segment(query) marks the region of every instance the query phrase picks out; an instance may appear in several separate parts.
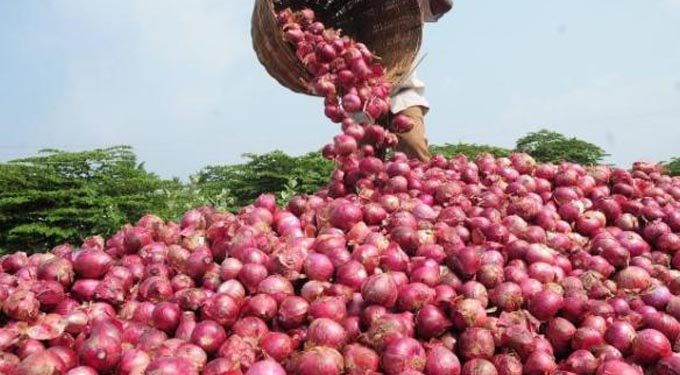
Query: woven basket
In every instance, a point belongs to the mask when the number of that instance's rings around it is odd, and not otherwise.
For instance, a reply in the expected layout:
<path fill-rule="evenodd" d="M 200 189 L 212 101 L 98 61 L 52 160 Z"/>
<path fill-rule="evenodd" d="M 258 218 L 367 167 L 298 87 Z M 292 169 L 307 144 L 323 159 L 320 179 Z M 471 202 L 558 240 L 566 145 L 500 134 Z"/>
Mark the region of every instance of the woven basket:
<path fill-rule="evenodd" d="M 269 74 L 286 87 L 296 92 L 313 95 L 308 88 L 313 77 L 296 58 L 293 47 L 283 39 L 281 30 L 276 21 L 275 12 L 289 7 L 295 10 L 306 8 L 313 9 L 318 19 L 327 26 L 342 30 L 346 34 L 367 45 L 382 61 L 387 70 L 387 78 L 390 83 L 396 83 L 409 72 L 419 50 L 422 38 L 422 22 L 418 0 L 256 0 L 252 20 L 252 33 L 253 45 L 259 60 L 265 67 Z"/>

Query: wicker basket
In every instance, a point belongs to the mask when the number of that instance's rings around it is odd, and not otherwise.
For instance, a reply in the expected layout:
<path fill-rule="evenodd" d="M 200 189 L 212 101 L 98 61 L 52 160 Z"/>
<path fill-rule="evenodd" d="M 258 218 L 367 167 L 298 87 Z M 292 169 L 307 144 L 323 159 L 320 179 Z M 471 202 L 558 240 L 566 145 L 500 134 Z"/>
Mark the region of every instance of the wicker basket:
<path fill-rule="evenodd" d="M 309 8 L 314 10 L 318 19 L 328 26 L 343 30 L 344 33 L 367 45 L 376 55 L 380 56 L 388 74 L 387 79 L 392 83 L 398 82 L 411 68 L 420 47 L 422 36 L 422 23 L 418 0 L 256 0 L 252 20 L 252 33 L 253 45 L 259 59 L 270 75 L 283 85 L 296 92 L 313 95 L 309 90 L 309 83 L 313 78 L 298 60 L 291 45 L 283 40 L 281 32 L 276 22 L 275 11 L 290 7 L 295 10 Z"/>

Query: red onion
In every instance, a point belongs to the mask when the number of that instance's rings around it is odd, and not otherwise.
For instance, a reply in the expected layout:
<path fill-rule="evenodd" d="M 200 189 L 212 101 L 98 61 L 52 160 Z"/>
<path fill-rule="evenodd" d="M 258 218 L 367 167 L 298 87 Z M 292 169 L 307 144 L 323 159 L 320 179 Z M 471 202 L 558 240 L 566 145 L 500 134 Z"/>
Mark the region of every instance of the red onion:
<path fill-rule="evenodd" d="M 493 357 L 493 364 L 495 365 L 498 375 L 521 375 L 523 372 L 523 367 L 521 362 L 516 356 L 509 354 L 500 354 Z"/>
<path fill-rule="evenodd" d="M 540 320 L 547 320 L 554 316 L 563 306 L 564 300 L 562 296 L 549 290 L 545 290 L 535 294 L 529 301 L 528 306 L 529 310 L 534 316 Z"/>
<path fill-rule="evenodd" d="M 192 343 L 198 346 L 208 353 L 213 353 L 218 350 L 227 338 L 224 328 L 216 322 L 211 320 L 205 320 L 196 324 L 196 325 L 191 335 L 190 339 Z"/>
<path fill-rule="evenodd" d="M 338 349 L 342 348 L 347 338 L 347 334 L 344 328 L 338 323 L 332 320 L 325 318 L 314 319 L 310 325 L 307 335 L 307 344 L 310 346 L 321 346 L 330 347 Z"/>
<path fill-rule="evenodd" d="M 448 330 L 452 325 L 451 321 L 447 318 L 444 311 L 437 307 L 432 305 L 424 305 L 417 314 L 415 321 L 417 331 L 419 335 L 425 338 L 431 338 L 440 336 Z"/>
<path fill-rule="evenodd" d="M 179 374 L 198 375 L 198 372 L 190 362 L 184 359 L 179 358 L 161 357 L 152 361 L 147 368 L 145 373 L 162 375 Z"/>
<path fill-rule="evenodd" d="M 238 360 L 233 361 L 223 358 L 217 358 L 208 363 L 202 373 L 204 375 L 211 375 L 234 374 L 241 374 L 240 364 L 239 364 Z"/>
<path fill-rule="evenodd" d="M 254 316 L 263 319 L 265 322 L 271 319 L 277 314 L 277 303 L 273 298 L 265 294 L 257 294 L 247 299 L 241 311 L 241 316 Z"/>
<path fill-rule="evenodd" d="M 672 354 L 671 342 L 659 331 L 652 329 L 646 329 L 639 332 L 633 342 L 632 349 L 632 354 L 638 363 L 653 365 L 659 360 Z"/>
<path fill-rule="evenodd" d="M 361 291 L 362 296 L 365 302 L 369 304 L 378 304 L 389 308 L 395 305 L 398 296 L 398 292 L 394 281 L 390 275 L 386 274 L 378 274 L 368 278 L 364 284 Z"/>
<path fill-rule="evenodd" d="M 40 304 L 34 293 L 26 290 L 18 290 L 13 293 L 11 293 L 3 303 L 2 308 L 4 314 L 13 319 L 21 321 L 31 321 L 37 318 L 38 314 L 39 314 Z"/>
<path fill-rule="evenodd" d="M 315 347 L 298 354 L 291 362 L 289 372 L 302 375 L 316 375 L 320 374 L 329 375 L 340 375 L 343 371 L 344 361 L 342 355 L 334 349 L 322 347 Z"/>
<path fill-rule="evenodd" d="M 676 354 L 667 357 L 660 360 L 657 364 L 655 368 L 655 374 L 660 375 L 675 375 L 680 374 L 680 355 Z"/>
<path fill-rule="evenodd" d="M 251 338 L 259 341 L 263 336 L 269 332 L 267 324 L 261 319 L 256 317 L 250 316 L 246 316 L 248 317 L 243 317 L 236 321 L 236 322 L 232 327 L 232 334 L 240 336 L 244 338 Z"/>
<path fill-rule="evenodd" d="M 460 335 L 459 342 L 460 353 L 468 360 L 477 358 L 490 359 L 492 358 L 495 350 L 494 339 L 490 331 L 483 328 L 472 327 L 468 328 Z"/>
<path fill-rule="evenodd" d="M 536 375 L 549 374 L 557 370 L 557 365 L 553 356 L 548 353 L 541 351 L 535 351 L 528 357 L 524 365 L 524 374 L 531 375 Z"/>
<path fill-rule="evenodd" d="M 424 370 L 426 363 L 426 355 L 425 351 L 419 342 L 411 338 L 402 338 L 394 341 L 387 345 L 382 357 L 382 365 L 387 375 L 395 375 L 407 370 L 413 370 L 420 371 Z"/>
<path fill-rule="evenodd" d="M 466 362 L 463 366 L 461 370 L 461 375 L 498 375 L 499 373 L 496 369 L 493 363 L 485 359 L 474 359 Z"/>
<path fill-rule="evenodd" d="M 260 346 L 262 350 L 268 357 L 273 359 L 278 362 L 282 362 L 288 358 L 294 351 L 292 340 L 288 335 L 277 332 L 271 332 L 263 336 L 260 342 Z"/>
<path fill-rule="evenodd" d="M 80 276 L 84 278 L 98 279 L 104 276 L 107 272 L 113 260 L 110 256 L 101 250 L 91 249 L 85 249 L 78 253 L 77 254 L 74 261 L 73 266 L 74 271 Z"/>
<path fill-rule="evenodd" d="M 98 375 L 97 371 L 91 367 L 87 366 L 80 366 L 70 370 L 65 374 L 68 375 Z M 126 375 L 127 373 L 120 372 L 122 373 L 120 374 Z"/>
<path fill-rule="evenodd" d="M 67 370 L 60 358 L 56 354 L 49 352 L 41 352 L 32 354 L 23 359 L 15 369 L 13 374 L 39 375 L 42 374 L 61 374 L 66 372 Z"/>
<path fill-rule="evenodd" d="M 101 372 L 113 370 L 120 360 L 121 356 L 121 343 L 113 337 L 103 334 L 91 336 L 79 349 L 80 364 L 89 366 Z"/>
<path fill-rule="evenodd" d="M 334 268 L 333 265 L 327 256 L 322 254 L 316 253 L 310 253 L 305 261 L 304 265 L 304 269 L 307 277 L 313 280 L 326 281 L 330 279 L 334 272 Z"/>
<path fill-rule="evenodd" d="M 246 375 L 287 375 L 284 369 L 281 365 L 274 361 L 268 360 L 265 360 L 254 363 L 251 367 L 246 373 Z"/>
<path fill-rule="evenodd" d="M 630 323 L 623 321 L 614 321 L 607 329 L 604 336 L 605 341 L 616 348 L 623 353 L 628 353 L 631 348 L 636 335 L 635 328 Z"/>
<path fill-rule="evenodd" d="M 577 350 L 570 355 L 564 362 L 564 367 L 568 370 L 573 372 L 577 374 L 593 374 L 597 369 L 599 364 L 597 360 L 593 354 L 588 351 L 584 350 Z"/>
<path fill-rule="evenodd" d="M 238 317 L 240 307 L 237 301 L 225 294 L 217 293 L 205 301 L 204 305 L 201 309 L 201 313 L 204 318 L 216 321 L 218 323 L 223 326 L 230 326 L 235 322 Z"/>
<path fill-rule="evenodd" d="M 279 322 L 286 328 L 295 328 L 302 324 L 306 318 L 309 307 L 309 303 L 301 297 L 293 296 L 286 297 L 280 305 L 277 317 Z"/>
<path fill-rule="evenodd" d="M 375 372 L 378 370 L 380 360 L 377 354 L 372 350 L 357 344 L 350 344 L 345 347 L 343 352 L 345 368 L 349 374 L 361 374 Z"/>
<path fill-rule="evenodd" d="M 642 372 L 630 365 L 622 361 L 618 360 L 611 360 L 605 362 L 599 366 L 596 372 L 596 375 L 643 375 Z"/>

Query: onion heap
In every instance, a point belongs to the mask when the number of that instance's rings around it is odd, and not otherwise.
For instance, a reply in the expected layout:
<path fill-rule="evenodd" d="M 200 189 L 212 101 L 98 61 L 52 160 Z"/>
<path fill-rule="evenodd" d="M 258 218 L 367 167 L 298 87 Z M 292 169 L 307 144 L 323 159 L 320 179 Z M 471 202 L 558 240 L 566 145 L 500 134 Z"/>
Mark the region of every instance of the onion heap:
<path fill-rule="evenodd" d="M 435 155 L 429 163 L 410 161 L 397 152 L 387 162 L 366 153 L 367 147 L 351 151 L 340 163 L 329 186 L 312 195 L 296 196 L 284 207 L 277 206 L 274 195 L 266 194 L 234 214 L 207 207 L 191 209 L 176 223 L 149 214 L 106 239 L 100 236 L 87 237 L 80 246 L 60 245 L 45 253 L 18 252 L 0 257 L 0 373 L 21 375 L 162 374 L 330 375 L 349 374 L 499 375 L 542 374 L 612 375 L 680 374 L 680 187 L 680 178 L 667 176 L 659 165 L 639 161 L 629 170 L 604 166 L 586 167 L 570 163 L 540 164 L 525 153 L 499 159 L 485 153 L 472 160 L 460 155 L 449 160 Z M 309 11 L 281 13 L 287 26 L 291 19 L 303 21 L 286 29 L 286 39 L 328 34 Z M 332 51 L 324 47 L 318 52 L 331 62 Z"/>

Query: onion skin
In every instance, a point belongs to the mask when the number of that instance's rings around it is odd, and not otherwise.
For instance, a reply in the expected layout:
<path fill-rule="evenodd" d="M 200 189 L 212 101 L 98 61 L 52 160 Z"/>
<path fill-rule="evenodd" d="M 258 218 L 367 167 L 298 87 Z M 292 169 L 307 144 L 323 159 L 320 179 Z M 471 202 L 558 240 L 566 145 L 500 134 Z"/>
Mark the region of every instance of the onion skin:
<path fill-rule="evenodd" d="M 498 372 L 492 362 L 484 359 L 475 359 L 466 362 L 463 366 L 461 371 L 461 375 L 498 375 Z"/>
<path fill-rule="evenodd" d="M 680 356 L 677 354 L 675 354 L 662 359 L 656 364 L 655 370 L 655 374 L 660 375 L 675 375 L 680 374 Z"/>
<path fill-rule="evenodd" d="M 227 338 L 227 334 L 222 326 L 216 322 L 211 320 L 205 320 L 197 323 L 190 337 L 191 342 L 204 350 L 205 352 L 210 354 L 215 352 L 220 348 Z"/>
<path fill-rule="evenodd" d="M 366 281 L 361 291 L 364 301 L 368 304 L 378 304 L 390 308 L 395 305 L 398 297 L 397 287 L 392 277 L 387 274 L 380 274 L 369 277 Z"/>
<path fill-rule="evenodd" d="M 425 351 L 419 342 L 411 338 L 401 338 L 394 341 L 387 345 L 382 357 L 382 365 L 387 375 L 396 375 L 407 370 L 423 371 L 426 364 L 426 355 Z"/>
<path fill-rule="evenodd" d="M 652 329 L 646 329 L 639 332 L 632 345 L 632 354 L 639 363 L 650 365 L 654 364 L 659 360 L 672 354 L 671 342 L 659 331 Z"/>
<path fill-rule="evenodd" d="M 425 375 L 432 375 L 451 374 L 456 375 L 460 374 L 461 369 L 461 365 L 456 355 L 444 346 L 437 345 L 430 349 L 427 355 L 426 365 L 424 371 Z"/>
<path fill-rule="evenodd" d="M 264 360 L 255 363 L 244 375 L 286 375 L 285 369 L 281 365 L 274 361 L 268 360 Z"/>
<path fill-rule="evenodd" d="M 339 375 L 343 372 L 344 361 L 343 356 L 334 349 L 321 347 L 315 347 L 296 355 L 291 362 L 289 372 L 302 375 L 326 374 L 331 375 Z"/>
<path fill-rule="evenodd" d="M 349 374 L 363 374 L 378 371 L 380 362 L 380 358 L 376 352 L 363 346 L 356 344 L 350 344 L 345 347 L 343 351 L 345 368 L 346 368 Z"/>

